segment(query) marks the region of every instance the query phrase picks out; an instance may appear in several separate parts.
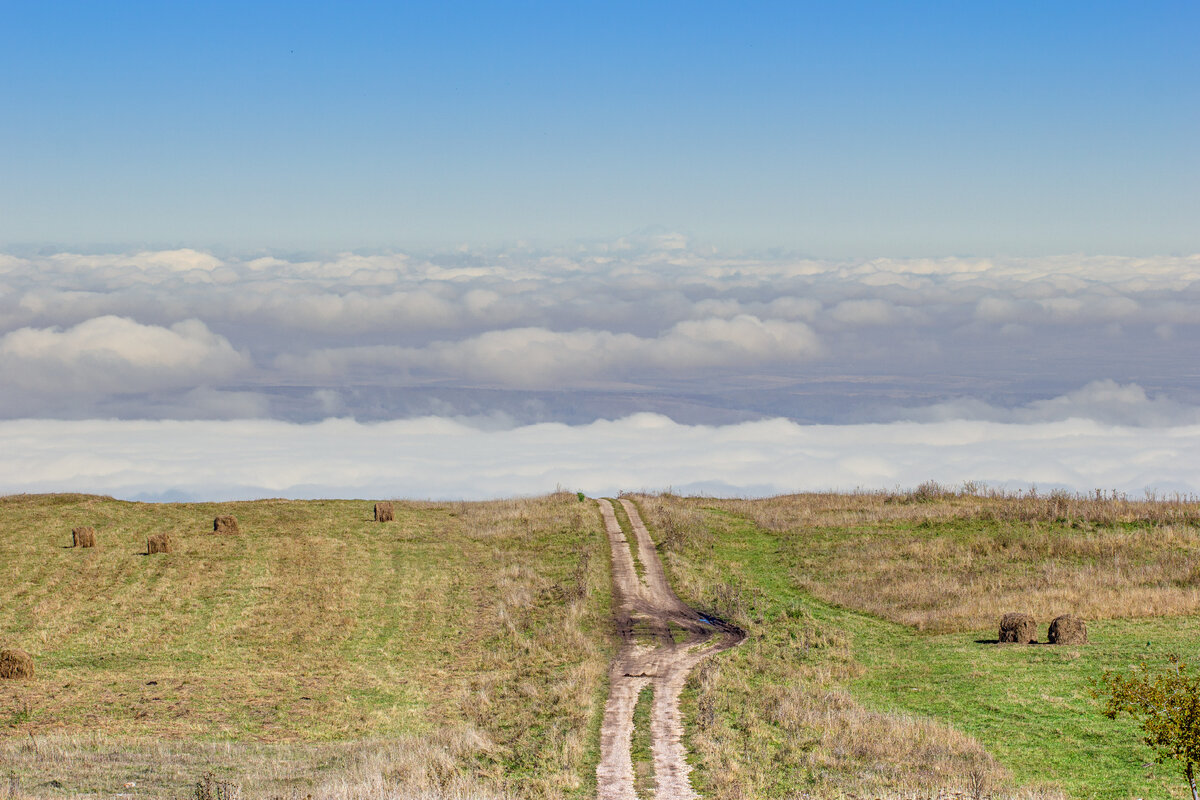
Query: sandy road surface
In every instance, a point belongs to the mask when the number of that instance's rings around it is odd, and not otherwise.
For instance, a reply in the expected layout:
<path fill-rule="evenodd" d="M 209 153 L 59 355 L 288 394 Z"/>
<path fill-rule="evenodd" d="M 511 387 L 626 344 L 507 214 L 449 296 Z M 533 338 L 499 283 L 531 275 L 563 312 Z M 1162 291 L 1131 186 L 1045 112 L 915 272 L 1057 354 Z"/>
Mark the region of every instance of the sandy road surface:
<path fill-rule="evenodd" d="M 630 748 L 633 730 L 633 711 L 640 691 L 649 683 L 654 687 L 650 734 L 657 800 L 684 800 L 697 797 L 689 782 L 678 701 L 689 671 L 705 657 L 738 644 L 745 638 L 742 630 L 721 621 L 708 619 L 679 600 L 667 582 L 655 547 L 632 502 L 620 500 L 631 522 L 644 575 L 638 576 L 633 557 L 609 500 L 598 500 L 611 546 L 614 589 L 614 614 L 623 645 L 610 670 L 610 692 L 601 731 L 601 756 L 597 771 L 599 800 L 637 800 Z M 671 633 L 671 624 L 687 632 L 683 641 L 677 643 Z"/>

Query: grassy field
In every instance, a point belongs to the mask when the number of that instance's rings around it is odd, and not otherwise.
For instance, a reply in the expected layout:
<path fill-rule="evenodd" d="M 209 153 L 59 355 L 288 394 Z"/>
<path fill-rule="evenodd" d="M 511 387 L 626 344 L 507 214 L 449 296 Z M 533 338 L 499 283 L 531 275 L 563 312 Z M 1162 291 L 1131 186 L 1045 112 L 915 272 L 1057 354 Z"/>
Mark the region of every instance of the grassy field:
<path fill-rule="evenodd" d="M 810 495 L 759 501 L 637 497 L 681 597 L 736 621 L 751 633 L 748 642 L 699 668 L 686 697 L 698 786 L 713 798 L 775 796 L 868 797 L 909 792 L 1018 793 L 1085 798 L 1184 797 L 1187 790 L 1173 765 L 1153 765 L 1131 722 L 1105 720 L 1088 692 L 1089 680 L 1103 669 L 1162 662 L 1169 651 L 1200 661 L 1194 580 L 1197 533 L 1195 504 L 1096 501 L 960 496 Z M 1051 616 L 1074 611 L 1088 618 L 1092 644 L 1080 647 L 994 645 L 998 616 L 1009 609 L 1038 614 L 1043 632 Z"/>
<path fill-rule="evenodd" d="M 36 657 L 36 680 L 0 683 L 0 790 L 35 796 L 118 792 L 134 782 L 137 796 L 184 796 L 206 771 L 252 795 L 374 797 L 393 791 L 486 797 L 513 790 L 526 797 L 586 797 L 592 790 L 611 641 L 607 542 L 594 506 L 565 493 L 539 499 L 479 504 L 397 503 L 395 523 L 375 524 L 369 502 L 335 501 L 147 505 L 79 495 L 0 498 L 0 646 L 20 646 Z M 72 526 L 95 525 L 100 545 L 93 549 L 70 548 Z M 148 534 L 169 531 L 176 547 L 170 554 L 145 555 Z M 214 535 L 211 520 L 220 512 L 238 516 L 241 536 Z"/>
<path fill-rule="evenodd" d="M 368 501 L 264 501 L 224 504 L 139 504 L 81 495 L 0 497 L 0 646 L 19 646 L 36 656 L 36 680 L 0 682 L 0 798 L 101 796 L 216 798 L 228 786 L 249 798 L 591 798 L 613 635 L 607 543 L 595 505 L 562 492 L 546 498 L 475 504 L 396 503 L 396 523 L 375 524 Z M 1017 797 L 1118 799 L 1186 796 L 1174 767 L 1154 765 L 1129 720 L 1105 720 L 1087 688 L 1102 669 L 1161 662 L 1169 652 L 1200 663 L 1200 507 L 1193 503 L 1095 498 L 984 496 L 925 487 L 911 494 L 801 495 L 756 501 L 636 496 L 679 596 L 748 630 L 748 641 L 699 665 L 683 698 L 694 783 L 704 796 L 724 800 L 759 798 Z M 1037 615 L 1043 637 L 1049 618 L 1068 611 L 1086 617 L 1092 642 L 1081 647 L 995 645 L 998 616 L 1011 609 Z M 175 552 L 147 557 L 145 537 L 161 530 L 173 535 Z M 71 549 L 71 526 L 95 525 L 99 547 Z M 653 785 L 647 740 L 635 741 L 640 787 Z M 238 537 L 211 533 L 217 513 L 234 513 L 242 526 Z"/>

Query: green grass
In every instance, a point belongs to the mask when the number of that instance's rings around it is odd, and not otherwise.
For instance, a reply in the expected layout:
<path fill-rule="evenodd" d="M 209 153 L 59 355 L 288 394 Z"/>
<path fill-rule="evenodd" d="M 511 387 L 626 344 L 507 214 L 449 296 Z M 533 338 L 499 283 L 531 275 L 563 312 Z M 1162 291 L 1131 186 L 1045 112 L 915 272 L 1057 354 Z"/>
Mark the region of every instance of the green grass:
<path fill-rule="evenodd" d="M 1023 785 L 1051 778 L 1074 797 L 1113 799 L 1135 796 L 1184 796 L 1181 772 L 1173 764 L 1155 765 L 1131 720 L 1109 720 L 1099 713 L 1099 703 L 1091 697 L 1089 681 L 1106 669 L 1123 670 L 1144 660 L 1150 664 L 1165 664 L 1167 653 L 1178 653 L 1193 664 L 1200 660 L 1200 645 L 1194 616 L 1132 620 L 1095 621 L 1089 624 L 1089 645 L 1074 647 L 994 645 L 995 631 L 920 637 L 901 629 L 873 641 L 864 636 L 856 637 L 856 657 L 868 670 L 852 685 L 856 696 L 871 705 L 931 716 L 948 722 L 978 739 Z"/>
<path fill-rule="evenodd" d="M 1105 668 L 1122 669 L 1144 660 L 1161 662 L 1169 651 L 1200 663 L 1196 616 L 1089 621 L 1089 646 L 996 646 L 994 629 L 932 635 L 872 615 L 820 601 L 800 588 L 797 570 L 809 568 L 812 556 L 806 537 L 765 530 L 739 515 L 709 507 L 665 561 L 675 587 L 685 600 L 717 611 L 750 631 L 747 643 L 700 665 L 683 698 L 696 787 L 708 797 L 783 797 L 804 791 L 831 797 L 945 787 L 963 790 L 973 772 L 984 771 L 991 786 L 1063 791 L 1075 798 L 1185 797 L 1185 785 L 1172 764 L 1155 765 L 1130 720 L 1107 720 L 1089 693 L 1089 681 Z M 659 517 L 650 498 L 638 500 L 648 521 Z"/>
<path fill-rule="evenodd" d="M 633 712 L 633 729 L 630 748 L 634 774 L 634 788 L 637 795 L 642 798 L 654 797 L 655 777 L 653 759 L 651 748 L 651 710 L 653 705 L 654 691 L 653 684 L 648 684 L 640 690 Z"/>
<path fill-rule="evenodd" d="M 638 542 L 627 513 L 619 500 L 609 499 L 605 501 L 610 503 L 614 510 L 615 515 L 624 536 L 629 549 L 637 577 L 643 580 L 645 573 L 645 568 L 640 558 Z"/>
<path fill-rule="evenodd" d="M 687 640 L 690 635 L 689 631 L 673 622 L 668 625 L 668 630 L 672 640 L 676 645 L 681 644 Z"/>

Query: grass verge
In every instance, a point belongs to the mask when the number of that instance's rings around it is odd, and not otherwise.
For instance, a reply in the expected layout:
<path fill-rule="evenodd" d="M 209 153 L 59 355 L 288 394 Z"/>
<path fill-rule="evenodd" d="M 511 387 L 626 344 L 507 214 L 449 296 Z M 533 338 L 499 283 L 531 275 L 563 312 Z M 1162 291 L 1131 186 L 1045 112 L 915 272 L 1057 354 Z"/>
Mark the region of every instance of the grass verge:
<path fill-rule="evenodd" d="M 640 798 L 652 798 L 655 790 L 655 778 L 653 757 L 651 749 L 651 710 L 653 705 L 654 689 L 653 684 L 648 684 L 640 690 L 633 712 L 633 726 L 631 744 L 631 756 L 634 773 L 634 791 Z"/>
<path fill-rule="evenodd" d="M 633 531 L 631 522 L 626 511 L 619 501 L 614 499 L 607 499 L 612 507 L 625 539 L 631 555 L 636 574 L 639 580 L 644 579 L 645 568 L 640 558 L 637 538 Z"/>

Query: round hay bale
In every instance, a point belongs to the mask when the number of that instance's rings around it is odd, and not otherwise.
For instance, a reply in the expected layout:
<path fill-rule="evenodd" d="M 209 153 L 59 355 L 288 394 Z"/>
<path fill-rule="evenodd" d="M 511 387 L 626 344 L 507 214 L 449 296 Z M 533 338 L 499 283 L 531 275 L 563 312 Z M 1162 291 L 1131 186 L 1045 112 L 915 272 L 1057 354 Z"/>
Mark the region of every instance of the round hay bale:
<path fill-rule="evenodd" d="M 169 553 L 171 550 L 170 536 L 166 533 L 157 533 L 150 536 L 147 541 L 147 554 L 150 555 L 158 553 Z"/>
<path fill-rule="evenodd" d="M 999 643 L 1007 643 L 1029 644 L 1036 642 L 1037 628 L 1035 619 L 1028 614 L 1014 612 L 1005 614 L 1001 619 L 999 633 Z"/>
<path fill-rule="evenodd" d="M 213 532 L 221 534 L 239 534 L 240 530 L 236 517 L 231 515 L 222 515 L 215 518 L 213 524 Z"/>
<path fill-rule="evenodd" d="M 1086 625 L 1083 620 L 1068 614 L 1057 617 L 1050 624 L 1047 637 L 1050 644 L 1067 645 L 1079 645 L 1088 643 Z"/>
<path fill-rule="evenodd" d="M 25 651 L 15 648 L 0 649 L 0 679 L 34 679 L 34 663 L 32 657 Z"/>
<path fill-rule="evenodd" d="M 375 522 L 387 522 L 394 521 L 394 510 L 392 502 L 377 502 L 374 507 Z"/>
<path fill-rule="evenodd" d="M 96 547 L 96 533 L 94 528 L 90 526 L 81 526 L 72 529 L 73 543 L 74 547 Z"/>

